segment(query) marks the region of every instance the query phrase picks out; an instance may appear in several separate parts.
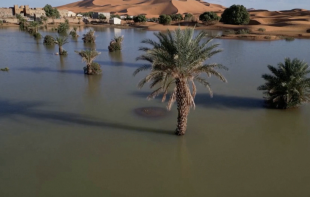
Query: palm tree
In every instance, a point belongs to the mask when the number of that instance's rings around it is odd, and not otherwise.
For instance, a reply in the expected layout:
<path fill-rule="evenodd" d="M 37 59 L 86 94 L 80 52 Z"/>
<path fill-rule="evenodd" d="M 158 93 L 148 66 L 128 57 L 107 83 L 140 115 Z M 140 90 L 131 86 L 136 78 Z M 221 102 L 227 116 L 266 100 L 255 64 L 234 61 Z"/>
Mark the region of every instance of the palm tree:
<path fill-rule="evenodd" d="M 124 37 L 125 36 L 115 36 L 114 39 L 112 39 L 109 46 L 108 47 L 109 51 L 111 52 L 119 50 L 123 49 L 122 48 L 122 44 Z"/>
<path fill-rule="evenodd" d="M 98 74 L 101 73 L 100 65 L 97 63 L 95 63 L 93 62 L 96 57 L 102 53 L 95 51 L 97 50 L 82 50 L 80 51 L 74 51 L 77 53 L 82 57 L 82 61 L 86 62 L 87 65 L 86 66 L 84 69 L 84 73 L 90 75 L 94 74 Z"/>
<path fill-rule="evenodd" d="M 138 68 L 134 73 L 134 75 L 144 70 L 151 69 L 150 73 L 143 79 L 139 82 L 138 87 L 142 88 L 147 83 L 151 81 L 150 88 L 158 88 L 148 96 L 148 100 L 156 96 L 163 91 L 163 103 L 165 100 L 169 90 L 173 85 L 174 87 L 167 106 L 168 110 L 170 110 L 172 105 L 176 100 L 177 104 L 178 114 L 176 133 L 178 135 L 184 135 L 187 127 L 187 118 L 190 108 L 195 106 L 194 100 L 196 93 L 196 86 L 194 82 L 198 82 L 207 87 L 212 97 L 212 91 L 207 80 L 199 76 L 199 74 L 204 73 L 209 77 L 213 75 L 220 79 L 222 82 L 227 82 L 224 76 L 215 69 L 228 69 L 220 64 L 204 64 L 205 61 L 222 50 L 214 50 L 219 44 L 208 45 L 213 40 L 211 39 L 204 40 L 208 36 L 206 32 L 201 32 L 194 38 L 194 28 L 190 28 L 183 30 L 179 28 L 174 31 L 169 31 L 166 33 L 159 32 L 153 34 L 158 38 L 159 42 L 148 39 L 141 42 L 152 46 L 152 48 L 143 47 L 139 48 L 146 53 L 137 58 L 137 60 L 144 60 L 149 62 L 150 64 Z"/>
<path fill-rule="evenodd" d="M 32 21 L 31 23 L 30 21 L 30 25 L 33 29 L 33 32 L 31 33 L 35 34 L 38 33 L 38 28 L 40 24 L 36 21 Z"/>
<path fill-rule="evenodd" d="M 266 97 L 265 96 L 266 101 L 269 106 L 274 108 L 285 109 L 299 106 L 300 105 L 305 102 L 310 102 L 310 78 L 305 77 L 310 73 L 309 67 L 306 63 L 295 58 L 291 62 L 290 58 L 286 58 L 284 64 L 279 62 L 277 68 L 268 64 L 268 68 L 273 74 L 263 74 L 262 78 L 266 80 L 265 84 L 258 87 L 258 90 L 263 90 Z"/>
<path fill-rule="evenodd" d="M 65 55 L 68 53 L 64 50 L 63 50 L 62 46 L 67 43 L 68 43 L 67 39 L 69 38 L 65 37 L 56 37 L 55 40 L 55 45 L 56 43 L 59 47 L 59 55 Z"/>

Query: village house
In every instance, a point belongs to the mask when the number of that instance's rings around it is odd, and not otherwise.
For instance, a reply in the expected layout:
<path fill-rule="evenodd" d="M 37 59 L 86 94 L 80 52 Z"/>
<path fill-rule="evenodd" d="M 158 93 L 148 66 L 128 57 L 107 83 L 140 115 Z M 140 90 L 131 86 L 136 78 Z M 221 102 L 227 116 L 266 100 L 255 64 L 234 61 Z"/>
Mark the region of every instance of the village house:
<path fill-rule="evenodd" d="M 110 24 L 121 24 L 121 22 L 122 20 L 118 18 L 114 17 L 115 18 L 111 18 L 109 21 Z"/>

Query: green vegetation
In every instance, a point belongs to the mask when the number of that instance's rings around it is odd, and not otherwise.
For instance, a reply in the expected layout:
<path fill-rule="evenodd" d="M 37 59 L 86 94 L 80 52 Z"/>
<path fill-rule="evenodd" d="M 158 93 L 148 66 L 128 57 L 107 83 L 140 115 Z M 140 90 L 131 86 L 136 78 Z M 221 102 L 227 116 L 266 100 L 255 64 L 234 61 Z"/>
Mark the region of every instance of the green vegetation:
<path fill-rule="evenodd" d="M 122 42 L 124 38 L 124 36 L 115 36 L 110 43 L 110 46 L 109 44 L 108 48 L 110 52 L 117 51 L 121 50 L 122 48 Z"/>
<path fill-rule="evenodd" d="M 284 39 L 287 41 L 294 41 L 296 39 L 292 37 L 285 37 Z"/>
<path fill-rule="evenodd" d="M 82 40 L 85 42 L 83 43 L 95 43 L 96 36 L 95 35 L 95 31 L 93 30 L 88 31 L 85 35 L 84 33 Z"/>
<path fill-rule="evenodd" d="M 246 29 L 240 29 L 235 33 L 238 34 L 249 34 L 250 32 L 250 30 Z"/>
<path fill-rule="evenodd" d="M 205 61 L 221 51 L 216 49 L 218 44 L 209 45 L 212 39 L 206 39 L 208 35 L 206 32 L 201 32 L 194 38 L 194 28 L 182 30 L 179 28 L 174 31 L 170 31 L 169 29 L 167 33 L 158 32 L 153 34 L 158 38 L 159 42 L 148 39 L 142 41 L 142 43 L 151 45 L 152 48 L 142 47 L 139 49 L 145 52 L 145 53 L 136 59 L 147 61 L 151 64 L 138 68 L 134 73 L 134 75 L 145 70 L 151 70 L 149 74 L 139 82 L 138 88 L 142 88 L 146 83 L 150 82 L 150 88 L 157 88 L 148 97 L 149 99 L 153 98 L 162 92 L 164 93 L 162 101 L 165 101 L 169 89 L 174 89 L 170 97 L 167 108 L 171 109 L 172 104 L 176 101 L 178 110 L 178 120 L 176 132 L 177 135 L 184 135 L 187 127 L 187 117 L 191 107 L 195 107 L 194 99 L 196 94 L 196 87 L 194 82 L 198 82 L 208 88 L 212 96 L 210 85 L 206 79 L 198 75 L 201 74 L 205 74 L 210 77 L 212 75 L 220 79 L 221 81 L 226 82 L 225 77 L 216 70 L 219 69 L 225 69 L 227 68 L 219 64 L 204 64 Z"/>
<path fill-rule="evenodd" d="M 171 14 L 170 16 L 173 22 L 174 21 L 179 21 L 183 20 L 183 16 L 180 14 Z"/>
<path fill-rule="evenodd" d="M 184 17 L 185 22 L 186 21 L 190 21 L 193 20 L 193 15 L 190 13 L 186 13 Z"/>
<path fill-rule="evenodd" d="M 1 68 L 0 71 L 8 72 L 9 70 L 9 68 L 7 67 L 3 68 Z"/>
<path fill-rule="evenodd" d="M 147 19 L 145 15 L 137 15 L 139 16 L 134 16 L 133 19 L 134 22 L 140 22 L 138 23 L 147 22 Z"/>
<path fill-rule="evenodd" d="M 3 26 L 3 20 L 0 20 L 0 26 Z"/>
<path fill-rule="evenodd" d="M 114 15 L 116 14 L 111 14 L 110 16 L 111 20 L 113 18 L 117 18 L 121 19 L 121 18 L 118 14 Z"/>
<path fill-rule="evenodd" d="M 232 5 L 232 6 L 224 10 L 224 11 L 221 17 L 221 22 L 222 22 L 226 24 L 243 25 L 244 25 L 248 24 L 250 20 L 250 16 L 248 12 L 244 6 L 242 5 Z"/>
<path fill-rule="evenodd" d="M 101 73 L 101 69 L 99 64 L 93 62 L 96 57 L 102 53 L 95 51 L 97 50 L 83 50 L 81 51 L 74 51 L 77 53 L 82 57 L 82 61 L 86 62 L 86 67 L 84 67 L 84 73 L 88 75 L 99 74 Z"/>
<path fill-rule="evenodd" d="M 68 44 L 67 37 L 57 37 L 53 40 L 56 40 L 53 42 L 59 46 L 59 55 L 67 55 L 67 51 L 63 50 L 62 46 L 63 48 L 63 44 L 64 46 L 67 42 Z"/>
<path fill-rule="evenodd" d="M 158 18 L 154 17 L 153 17 L 148 20 L 151 22 L 158 22 Z"/>
<path fill-rule="evenodd" d="M 58 12 L 57 8 L 53 8 L 51 5 L 47 4 L 47 6 L 46 4 L 44 8 L 43 8 L 45 12 L 47 17 L 50 17 L 54 19 L 54 18 L 58 18 L 60 17 L 59 10 Z"/>
<path fill-rule="evenodd" d="M 43 38 L 42 37 L 42 35 L 38 32 L 34 33 L 33 34 L 34 38 L 39 39 Z"/>
<path fill-rule="evenodd" d="M 61 23 L 58 25 L 57 32 L 60 33 L 66 33 L 69 28 L 69 24 L 65 22 L 66 23 Z"/>
<path fill-rule="evenodd" d="M 164 15 L 160 15 L 159 19 L 159 23 L 165 25 L 169 25 L 170 24 L 172 20 L 170 16 L 168 15 L 162 14 Z"/>
<path fill-rule="evenodd" d="M 210 22 L 208 23 L 219 21 L 220 19 L 220 18 L 216 13 L 212 12 L 205 12 L 199 16 L 199 20 L 206 22 Z"/>
<path fill-rule="evenodd" d="M 55 44 L 55 40 L 54 37 L 50 36 L 51 35 L 46 35 L 44 38 L 43 44 L 48 45 L 54 45 Z"/>
<path fill-rule="evenodd" d="M 286 58 L 284 63 L 278 63 L 278 67 L 268 65 L 268 69 L 270 70 L 272 74 L 265 74 L 261 76 L 267 82 L 263 85 L 258 87 L 258 90 L 263 90 L 266 96 L 265 98 L 268 105 L 273 108 L 282 109 L 286 109 L 296 107 L 300 105 L 305 102 L 310 102 L 310 78 L 307 78 L 307 76 L 310 72 L 309 67 L 306 63 L 295 58 L 291 62 L 290 58 Z"/>
<path fill-rule="evenodd" d="M 72 31 L 70 31 L 69 35 L 73 36 L 72 37 L 72 38 L 76 38 L 80 35 L 77 34 L 77 29 L 75 26 Z"/>
<path fill-rule="evenodd" d="M 100 13 L 98 17 L 101 22 L 102 22 L 102 21 L 107 19 L 105 15 L 101 14 Z"/>
<path fill-rule="evenodd" d="M 229 35 L 233 35 L 237 33 L 236 31 L 232 30 L 225 30 L 223 33 L 224 36 Z"/>
<path fill-rule="evenodd" d="M 265 28 L 259 28 L 258 31 L 263 32 L 267 31 L 266 30 Z"/>

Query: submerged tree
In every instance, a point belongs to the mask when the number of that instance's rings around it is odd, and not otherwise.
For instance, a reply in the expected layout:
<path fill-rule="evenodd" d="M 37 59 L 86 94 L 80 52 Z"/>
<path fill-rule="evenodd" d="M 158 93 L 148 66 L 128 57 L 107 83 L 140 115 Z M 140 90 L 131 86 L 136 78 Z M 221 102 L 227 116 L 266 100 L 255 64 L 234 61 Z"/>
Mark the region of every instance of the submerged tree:
<path fill-rule="evenodd" d="M 226 82 L 226 78 L 215 69 L 228 69 L 220 64 L 204 64 L 205 60 L 222 51 L 214 49 L 219 45 L 217 44 L 208 45 L 213 40 L 211 39 L 204 40 L 208 36 L 206 32 L 201 32 L 194 38 L 194 29 L 189 28 L 184 30 L 179 28 L 173 31 L 154 33 L 154 35 L 158 38 L 159 42 L 148 39 L 141 42 L 152 46 L 152 48 L 143 47 L 139 48 L 146 53 L 136 58 L 139 60 L 144 60 L 149 62 L 150 64 L 139 68 L 134 72 L 134 76 L 141 71 L 151 69 L 150 73 L 143 79 L 139 82 L 138 87 L 142 88 L 146 83 L 150 82 L 150 88 L 157 88 L 147 97 L 150 99 L 163 92 L 163 103 L 165 100 L 169 89 L 173 87 L 167 107 L 169 111 L 172 105 L 176 100 L 177 104 L 178 114 L 176 133 L 178 135 L 184 135 L 187 127 L 187 117 L 191 107 L 195 107 L 194 99 L 196 94 L 196 86 L 194 82 L 198 82 L 207 87 L 212 97 L 210 85 L 205 78 L 199 76 L 199 74 L 204 73 L 210 77 L 212 75 L 220 79 L 221 81 Z M 190 87 L 191 85 L 192 93 Z"/>
<path fill-rule="evenodd" d="M 110 43 L 110 46 L 109 44 L 108 48 L 110 52 L 117 51 L 121 50 L 122 48 L 122 44 L 124 37 L 125 36 L 115 36 Z"/>
<path fill-rule="evenodd" d="M 95 31 L 94 30 L 90 30 L 90 31 L 85 34 L 84 34 L 82 39 L 84 42 L 85 43 L 95 43 L 96 36 L 95 35 Z"/>
<path fill-rule="evenodd" d="M 290 58 L 286 58 L 284 63 L 278 63 L 278 67 L 268 65 L 268 69 L 273 73 L 271 74 L 263 74 L 262 78 L 266 80 L 265 84 L 258 87 L 258 90 L 263 90 L 266 96 L 265 98 L 268 105 L 273 108 L 284 109 L 296 107 L 300 105 L 305 102 L 310 102 L 310 78 L 307 78 L 307 76 L 310 72 L 309 67 L 306 63 L 295 58 L 291 62 Z"/>
<path fill-rule="evenodd" d="M 59 55 L 67 55 L 67 51 L 66 51 L 61 47 L 65 44 L 68 43 L 67 38 L 68 37 L 56 37 L 55 40 L 55 45 L 56 43 L 59 47 Z"/>
<path fill-rule="evenodd" d="M 93 62 L 96 57 L 102 53 L 95 51 L 97 50 L 82 50 L 80 51 L 74 51 L 77 53 L 82 57 L 82 61 L 86 62 L 86 67 L 84 67 L 84 74 L 92 75 L 95 74 L 99 74 L 101 73 L 101 69 L 99 64 L 95 62 Z"/>
<path fill-rule="evenodd" d="M 44 38 L 43 44 L 48 45 L 54 45 L 55 44 L 55 40 L 54 37 L 50 36 L 51 35 L 46 35 Z"/>
<path fill-rule="evenodd" d="M 77 33 L 77 29 L 75 26 L 72 31 L 71 29 L 71 32 L 69 33 L 73 38 L 77 38 L 79 35 Z"/>

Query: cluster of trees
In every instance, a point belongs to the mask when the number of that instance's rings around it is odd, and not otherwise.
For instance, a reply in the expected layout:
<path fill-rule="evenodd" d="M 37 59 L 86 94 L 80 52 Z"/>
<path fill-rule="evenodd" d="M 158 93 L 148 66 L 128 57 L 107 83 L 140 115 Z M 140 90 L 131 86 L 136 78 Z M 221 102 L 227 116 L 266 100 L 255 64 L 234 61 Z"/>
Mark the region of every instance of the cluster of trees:
<path fill-rule="evenodd" d="M 43 24 L 42 21 L 30 21 L 28 22 L 25 18 L 18 14 L 16 16 L 17 20 L 18 19 L 20 30 L 25 31 L 26 31 L 36 38 L 37 39 L 41 39 L 42 36 L 41 35 L 38 30 L 40 26 L 41 25 Z"/>
<path fill-rule="evenodd" d="M 43 9 L 44 9 L 45 12 L 47 17 L 53 18 L 53 19 L 61 17 L 60 16 L 60 14 L 57 8 L 53 8 L 51 5 L 47 4 L 48 5 L 45 5 Z"/>

